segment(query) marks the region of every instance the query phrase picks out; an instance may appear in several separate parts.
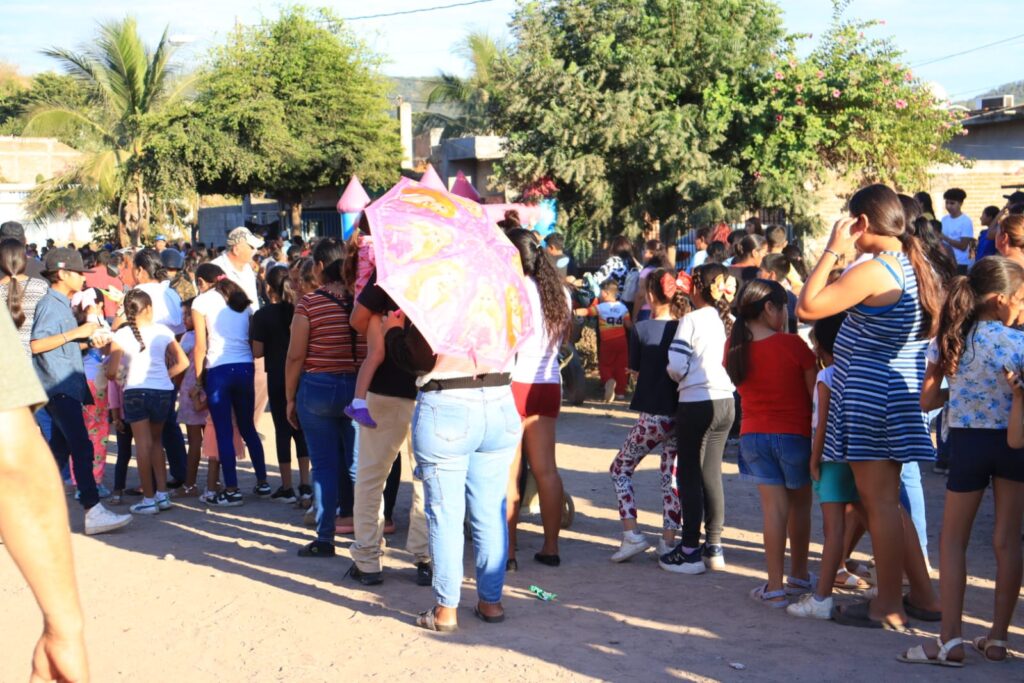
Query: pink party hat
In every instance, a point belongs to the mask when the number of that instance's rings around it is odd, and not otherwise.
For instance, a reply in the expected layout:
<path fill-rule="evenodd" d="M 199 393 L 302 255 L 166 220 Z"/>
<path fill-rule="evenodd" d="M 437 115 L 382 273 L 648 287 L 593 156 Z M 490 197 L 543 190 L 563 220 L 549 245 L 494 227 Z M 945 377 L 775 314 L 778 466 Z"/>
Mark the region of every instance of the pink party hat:
<path fill-rule="evenodd" d="M 434 169 L 433 166 L 428 164 L 427 168 L 419 182 L 423 186 L 432 189 L 447 192 L 448 188 Z"/>
<path fill-rule="evenodd" d="M 339 213 L 356 213 L 362 211 L 371 201 L 368 195 L 361 184 L 357 176 L 353 175 L 346 187 L 337 204 L 337 209 Z"/>
<path fill-rule="evenodd" d="M 481 202 L 481 196 L 468 180 L 461 170 L 457 172 L 456 179 L 450 192 L 455 195 L 463 197 L 477 202 Z"/>

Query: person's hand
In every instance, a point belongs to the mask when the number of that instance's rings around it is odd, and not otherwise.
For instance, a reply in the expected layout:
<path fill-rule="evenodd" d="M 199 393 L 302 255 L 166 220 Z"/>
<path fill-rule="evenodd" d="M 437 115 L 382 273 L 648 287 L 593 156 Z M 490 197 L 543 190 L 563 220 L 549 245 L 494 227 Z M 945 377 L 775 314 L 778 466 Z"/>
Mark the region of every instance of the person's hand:
<path fill-rule="evenodd" d="M 296 430 L 301 430 L 300 424 L 297 415 L 297 407 L 294 399 L 287 400 L 286 414 L 289 424 Z"/>
<path fill-rule="evenodd" d="M 115 429 L 118 433 L 125 433 L 126 429 L 126 426 L 123 420 L 119 418 L 115 418 L 113 421 L 113 425 Z"/>
<path fill-rule="evenodd" d="M 810 468 L 810 473 L 812 480 L 816 482 L 820 481 L 821 471 L 821 464 L 819 459 L 812 458 L 809 464 Z"/>
<path fill-rule="evenodd" d="M 405 314 L 400 310 L 390 312 L 384 320 L 382 326 L 382 331 L 386 334 L 391 329 L 400 327 L 404 327 L 406 318 Z"/>
<path fill-rule="evenodd" d="M 1004 368 L 1004 376 L 1014 395 L 1019 398 L 1024 398 L 1024 378 L 1014 372 Z"/>
<path fill-rule="evenodd" d="M 87 322 L 74 330 L 67 336 L 69 340 L 80 340 L 84 341 L 90 339 L 99 328 L 98 324 L 91 322 Z"/>
<path fill-rule="evenodd" d="M 89 681 L 89 672 L 83 635 L 80 630 L 65 635 L 51 630 L 48 626 L 37 643 L 33 656 L 33 665 L 30 683 L 40 683 L 54 681 L 64 681 L 82 683 Z"/>
<path fill-rule="evenodd" d="M 841 254 L 847 254 L 851 252 L 854 247 L 857 240 L 866 228 L 866 219 L 860 217 L 846 217 L 842 218 L 835 223 L 828 243 L 828 248 Z"/>

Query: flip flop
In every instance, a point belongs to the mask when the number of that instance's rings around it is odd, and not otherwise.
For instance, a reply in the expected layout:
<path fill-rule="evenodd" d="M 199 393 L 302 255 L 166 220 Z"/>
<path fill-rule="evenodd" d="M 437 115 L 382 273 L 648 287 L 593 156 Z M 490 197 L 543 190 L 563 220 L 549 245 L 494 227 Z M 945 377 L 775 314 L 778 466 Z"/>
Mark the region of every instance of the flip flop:
<path fill-rule="evenodd" d="M 998 663 L 1005 662 L 1012 657 L 1008 647 L 1008 642 L 1003 640 L 990 639 L 984 635 L 971 640 L 971 644 L 974 649 L 985 658 L 987 662 Z M 1002 659 L 995 659 L 988 657 L 987 650 L 994 647 L 1003 648 L 1006 652 L 1006 656 Z"/>
<path fill-rule="evenodd" d="M 942 616 L 940 611 L 927 610 L 916 606 L 909 602 L 908 596 L 904 596 L 903 601 L 904 608 L 908 616 L 926 622 L 941 622 Z"/>
<path fill-rule="evenodd" d="M 473 612 L 476 617 L 487 623 L 500 623 L 505 620 L 505 616 L 504 612 L 498 615 L 490 616 L 481 612 L 478 607 L 474 607 Z"/>
<path fill-rule="evenodd" d="M 849 590 L 865 590 L 870 588 L 870 584 L 858 575 L 846 569 L 840 569 L 837 573 L 833 585 L 834 588 Z M 841 574 L 845 576 L 845 580 L 840 579 Z"/>
<path fill-rule="evenodd" d="M 889 630 L 902 633 L 906 633 L 909 629 L 909 623 L 903 624 L 895 624 L 885 621 L 876 620 L 870 617 L 868 600 L 845 606 L 842 610 L 837 606 L 833 608 L 832 619 L 842 625 L 865 628 Z"/>
<path fill-rule="evenodd" d="M 948 660 L 949 653 L 953 648 L 964 645 L 962 639 L 958 637 L 952 639 L 944 644 L 939 638 L 936 638 L 936 644 L 940 647 L 936 657 L 932 658 L 927 655 L 922 645 L 917 645 L 911 648 L 904 653 L 897 656 L 897 660 L 904 663 L 917 664 L 925 664 L 956 668 L 962 668 L 965 664 L 961 661 Z"/>
<path fill-rule="evenodd" d="M 433 607 L 425 611 L 419 613 L 415 623 L 419 627 L 438 632 L 456 632 L 459 626 L 452 624 L 438 624 L 436 621 L 435 609 Z"/>

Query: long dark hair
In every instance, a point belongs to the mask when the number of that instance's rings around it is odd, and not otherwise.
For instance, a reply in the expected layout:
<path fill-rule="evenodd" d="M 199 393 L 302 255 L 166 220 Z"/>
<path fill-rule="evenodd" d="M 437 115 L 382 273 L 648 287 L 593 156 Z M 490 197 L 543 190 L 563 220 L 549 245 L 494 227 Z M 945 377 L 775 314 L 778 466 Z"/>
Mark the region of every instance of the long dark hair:
<path fill-rule="evenodd" d="M 728 253 L 726 244 L 719 241 L 714 241 L 709 244 L 706 251 L 707 255 L 706 263 L 714 263 L 721 264 L 726 260 Z"/>
<path fill-rule="evenodd" d="M 350 287 L 350 283 L 346 282 L 343 269 L 346 251 L 344 243 L 337 239 L 329 237 L 319 240 L 312 253 L 313 262 L 321 264 L 324 280 L 328 283 L 334 283 L 341 284 L 347 291 Z"/>
<path fill-rule="evenodd" d="M 679 277 L 683 277 L 666 268 L 658 268 L 649 274 L 646 280 L 647 291 L 655 301 L 662 305 L 669 304 L 671 315 L 677 319 L 689 312 L 691 308 L 689 298 L 682 288 L 676 287 L 674 294 L 670 297 L 665 290 L 664 281 L 666 275 L 670 276 L 674 282 Z"/>
<path fill-rule="evenodd" d="M 534 280 L 539 293 L 546 331 L 552 344 L 557 345 L 569 329 L 571 318 L 566 297 L 566 290 L 559 273 L 547 253 L 537 242 L 530 231 L 520 228 L 508 230 L 507 236 L 513 245 L 518 249 L 524 274 Z"/>
<path fill-rule="evenodd" d="M 898 238 L 914 270 L 918 285 L 919 300 L 923 315 L 921 339 L 936 336 L 940 310 L 942 306 L 942 295 L 938 279 L 919 241 L 910 234 L 906 227 L 903 207 L 896 193 L 890 188 L 881 184 L 874 184 L 861 189 L 850 198 L 849 209 L 851 216 L 866 215 L 872 233 L 881 236 Z"/>
<path fill-rule="evenodd" d="M 757 251 L 764 248 L 766 241 L 762 235 L 754 233 L 745 236 L 735 242 L 734 248 L 736 261 L 740 261 L 744 260 L 752 255 Z"/>
<path fill-rule="evenodd" d="M 771 303 L 778 308 L 785 309 L 788 299 L 786 291 L 778 282 L 762 279 L 756 279 L 748 282 L 740 291 L 737 300 L 735 321 L 730 334 L 725 366 L 732 382 L 738 387 L 748 376 L 749 346 L 754 339 L 749 329 L 749 323 L 759 318 L 763 313 L 767 304 Z"/>
<path fill-rule="evenodd" d="M 935 213 L 933 206 L 932 200 L 929 193 L 921 191 L 915 194 L 913 198 L 918 202 L 923 212 L 930 213 L 934 219 Z"/>
<path fill-rule="evenodd" d="M 651 258 L 644 263 L 644 267 L 664 268 L 669 265 L 667 258 L 667 250 L 665 244 L 659 240 L 653 239 L 645 242 L 645 250 L 651 252 Z"/>
<path fill-rule="evenodd" d="M 957 264 L 949 250 L 941 241 L 931 222 L 925 216 L 920 216 L 913 222 L 913 235 L 918 241 L 944 286 L 957 275 Z"/>
<path fill-rule="evenodd" d="M 637 261 L 633 253 L 633 247 L 629 238 L 624 235 L 618 235 L 612 241 L 609 250 L 613 256 L 618 256 L 624 263 L 627 270 L 637 267 Z"/>
<path fill-rule="evenodd" d="M 0 270 L 10 278 L 7 297 L 7 307 L 16 328 L 20 329 L 28 317 L 23 309 L 23 290 L 16 277 L 25 272 L 26 260 L 25 246 L 17 239 L 9 238 L 0 241 Z"/>
<path fill-rule="evenodd" d="M 134 267 L 143 271 L 152 280 L 158 282 L 164 279 L 167 275 L 166 269 L 164 268 L 159 255 L 155 250 L 149 249 L 144 249 L 135 255 L 133 261 Z"/>
<path fill-rule="evenodd" d="M 283 303 L 290 306 L 295 303 L 296 295 L 292 287 L 288 267 L 281 265 L 277 265 L 270 269 L 266 274 L 265 279 L 268 292 L 272 294 L 276 298 L 279 303 Z"/>
<path fill-rule="evenodd" d="M 730 311 L 731 303 L 724 297 L 714 298 L 711 291 L 713 284 L 719 276 L 726 278 L 730 277 L 729 271 L 725 266 L 715 263 L 706 263 L 694 269 L 692 276 L 693 291 L 698 292 L 705 302 L 716 309 L 725 329 L 727 335 L 731 334 L 733 323 Z"/>
<path fill-rule="evenodd" d="M 222 296 L 230 309 L 240 313 L 245 311 L 252 303 L 245 292 L 239 285 L 227 278 L 225 272 L 218 266 L 212 263 L 204 263 L 197 268 L 196 277 L 212 285 L 214 289 Z"/>
<path fill-rule="evenodd" d="M 137 316 L 143 311 L 148 308 L 152 308 L 152 299 L 146 292 L 137 289 L 133 289 L 126 294 L 123 303 L 123 307 L 126 321 L 140 347 L 140 351 L 144 351 L 146 347 L 137 323 Z"/>
<path fill-rule="evenodd" d="M 789 244 L 783 248 L 782 253 L 789 261 L 791 266 L 796 272 L 802 280 L 806 281 L 808 277 L 808 269 L 801 249 L 796 244 Z"/>
<path fill-rule="evenodd" d="M 941 313 L 937 342 L 939 351 L 939 364 L 946 376 L 951 377 L 955 376 L 964 353 L 968 336 L 977 320 L 980 310 L 987 305 L 986 297 L 994 294 L 1012 297 L 1024 283 L 1024 268 L 1015 262 L 1000 256 L 990 256 L 979 260 L 971 269 L 968 275 L 955 277 L 949 286 L 949 292 Z"/>

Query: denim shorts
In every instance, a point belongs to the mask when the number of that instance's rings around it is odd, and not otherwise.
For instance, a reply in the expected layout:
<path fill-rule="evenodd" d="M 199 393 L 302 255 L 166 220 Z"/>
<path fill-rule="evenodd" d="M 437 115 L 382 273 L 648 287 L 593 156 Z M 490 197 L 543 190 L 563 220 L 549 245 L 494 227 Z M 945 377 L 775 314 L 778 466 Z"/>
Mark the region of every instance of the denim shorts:
<path fill-rule="evenodd" d="M 850 503 L 860 501 L 855 481 L 850 464 L 843 462 L 820 462 L 820 479 L 813 483 L 813 488 L 819 499 L 819 503 Z"/>
<path fill-rule="evenodd" d="M 124 421 L 130 424 L 136 422 L 147 421 L 163 423 L 169 419 L 173 407 L 174 397 L 174 390 L 136 389 L 131 389 L 124 392 L 123 405 Z"/>
<path fill-rule="evenodd" d="M 739 466 L 741 478 L 759 484 L 784 486 L 789 489 L 798 489 L 810 483 L 809 463 L 811 446 L 810 438 L 798 435 L 786 434 L 741 434 Z"/>

